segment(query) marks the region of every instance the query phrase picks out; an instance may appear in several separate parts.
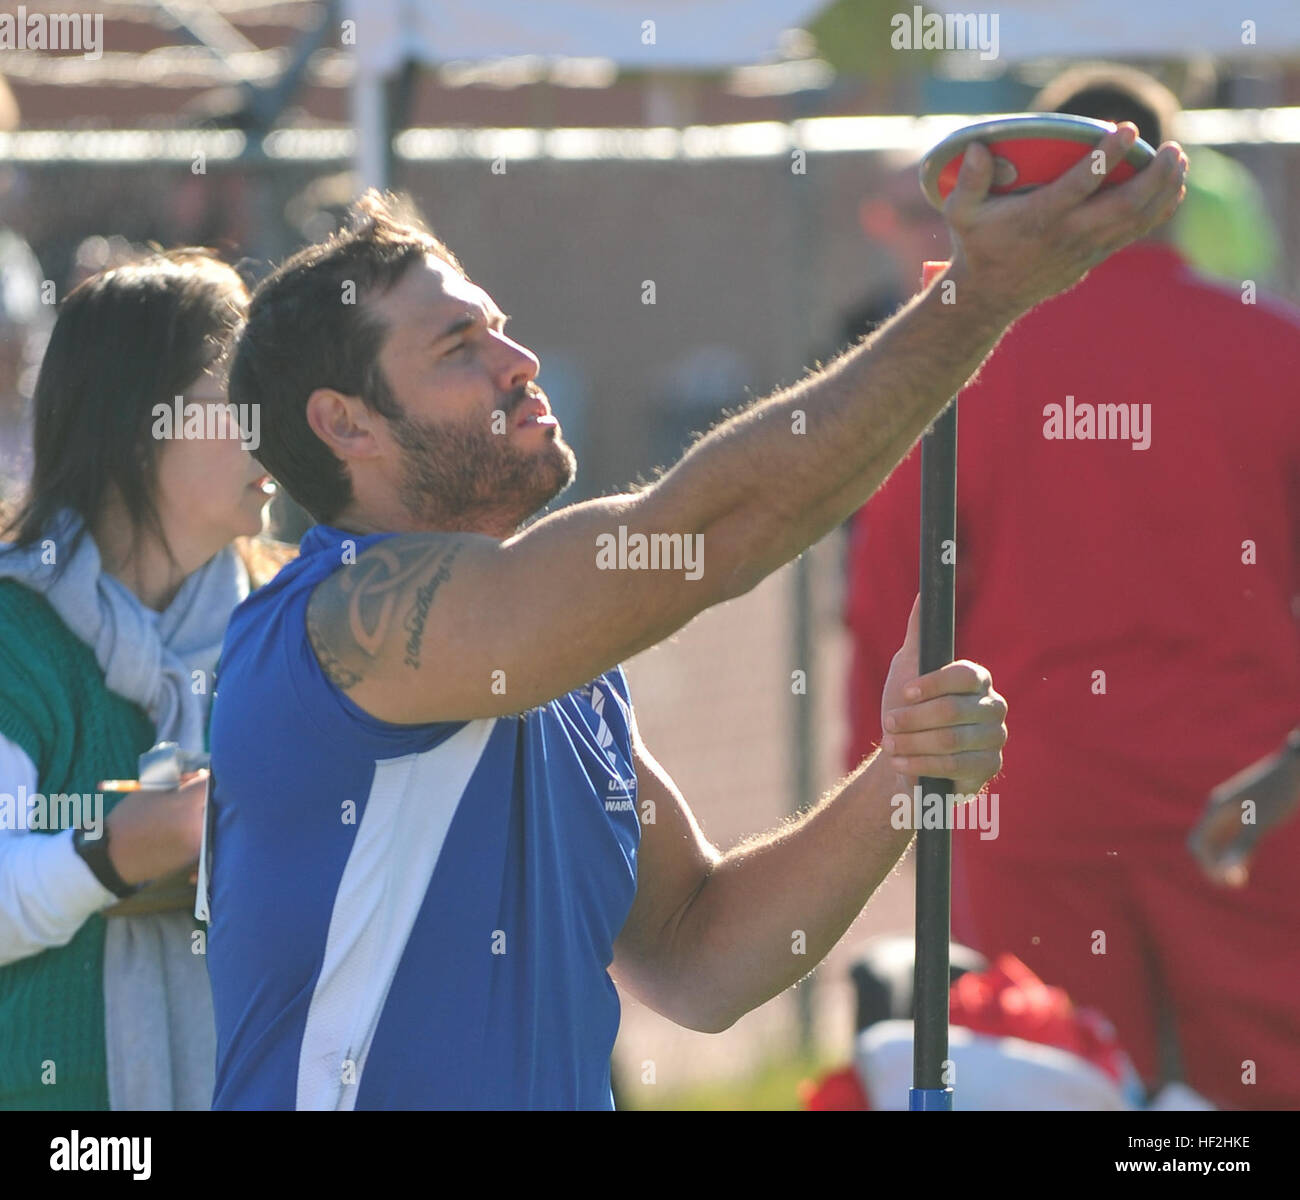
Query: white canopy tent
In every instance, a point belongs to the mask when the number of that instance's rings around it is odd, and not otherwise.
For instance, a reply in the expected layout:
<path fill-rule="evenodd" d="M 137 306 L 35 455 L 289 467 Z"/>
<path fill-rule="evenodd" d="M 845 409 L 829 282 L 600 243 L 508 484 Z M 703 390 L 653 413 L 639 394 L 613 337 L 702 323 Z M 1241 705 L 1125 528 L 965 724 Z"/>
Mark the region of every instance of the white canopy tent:
<path fill-rule="evenodd" d="M 562 59 L 603 59 L 624 68 L 672 70 L 708 70 L 754 63 L 776 54 L 782 33 L 807 21 L 826 5 L 826 0 L 498 0 L 490 6 L 461 2 L 429 3 L 425 0 L 345 0 L 344 16 L 354 24 L 344 32 L 354 40 L 356 70 L 353 86 L 353 122 L 358 134 L 357 168 L 362 184 L 383 184 L 386 165 L 387 130 L 383 83 L 402 63 L 412 60 L 427 64 L 501 59 L 522 56 Z"/>

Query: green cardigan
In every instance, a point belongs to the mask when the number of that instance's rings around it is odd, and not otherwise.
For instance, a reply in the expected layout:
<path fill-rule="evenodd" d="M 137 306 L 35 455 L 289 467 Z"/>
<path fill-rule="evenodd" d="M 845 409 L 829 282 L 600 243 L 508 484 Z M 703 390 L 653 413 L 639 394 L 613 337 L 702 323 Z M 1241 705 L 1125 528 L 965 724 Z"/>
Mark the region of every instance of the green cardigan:
<path fill-rule="evenodd" d="M 155 742 L 154 725 L 139 706 L 109 691 L 92 649 L 73 635 L 43 597 L 13 580 L 0 581 L 0 732 L 24 750 L 35 765 L 42 793 L 94 793 L 97 780 L 135 777 L 139 755 Z M 94 913 L 68 942 L 0 968 L 0 1109 L 108 1110 L 103 977 L 105 918 Z M 105 814 L 122 798 L 105 795 Z"/>

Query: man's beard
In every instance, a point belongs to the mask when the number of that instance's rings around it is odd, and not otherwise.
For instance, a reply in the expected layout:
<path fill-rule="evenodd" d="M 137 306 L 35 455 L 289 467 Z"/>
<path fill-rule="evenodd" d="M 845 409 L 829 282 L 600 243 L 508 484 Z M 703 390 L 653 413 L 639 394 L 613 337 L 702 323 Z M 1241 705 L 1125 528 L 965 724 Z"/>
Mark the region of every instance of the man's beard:
<path fill-rule="evenodd" d="M 533 451 L 522 451 L 510 441 L 515 412 L 526 397 L 523 393 L 513 398 L 507 410 L 507 433 L 496 434 L 485 418 L 471 418 L 463 422 L 419 422 L 403 414 L 388 419 L 395 440 L 402 449 L 402 470 L 397 492 L 404 509 L 423 526 L 434 529 L 465 529 L 504 535 L 515 530 L 568 487 L 576 475 L 576 456 L 557 430 Z"/>

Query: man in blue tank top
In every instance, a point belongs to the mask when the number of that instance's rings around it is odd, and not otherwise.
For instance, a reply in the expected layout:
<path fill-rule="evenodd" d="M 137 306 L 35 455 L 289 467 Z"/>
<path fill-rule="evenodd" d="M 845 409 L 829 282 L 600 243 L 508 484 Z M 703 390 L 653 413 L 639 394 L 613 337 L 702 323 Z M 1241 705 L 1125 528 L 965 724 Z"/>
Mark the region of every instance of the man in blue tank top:
<path fill-rule="evenodd" d="M 576 462 L 537 382 L 538 359 L 504 333 L 506 317 L 429 230 L 373 193 L 359 201 L 348 229 L 291 257 L 258 287 L 230 374 L 230 401 L 261 406 L 260 460 L 319 523 L 303 539 L 301 556 L 236 610 L 222 652 L 211 731 L 209 964 L 218 1037 L 215 1108 L 612 1108 L 608 1062 L 620 1019 L 616 981 L 653 1009 L 690 1028 L 718 1032 L 804 976 L 833 946 L 910 843 L 914 821 L 896 819 L 920 775 L 952 779 L 958 793 L 975 794 L 1000 767 L 1006 707 L 984 668 L 962 661 L 917 679 L 916 610 L 882 696 L 883 747 L 802 819 L 724 854 L 705 841 L 685 800 L 639 738 L 622 662 L 715 604 L 742 594 L 836 526 L 865 501 L 1022 310 L 1076 281 L 1093 260 L 1167 216 L 1178 203 L 1182 166 L 1176 147 L 1133 181 L 1101 198 L 1087 160 L 1056 185 L 1013 201 L 985 201 L 993 164 L 973 151 L 948 211 L 959 251 L 947 273 L 962 300 L 953 306 L 932 286 L 878 333 L 818 374 L 723 423 L 650 488 L 570 506 L 526 523 L 571 482 Z M 1126 130 L 1101 143 L 1117 162 Z"/>

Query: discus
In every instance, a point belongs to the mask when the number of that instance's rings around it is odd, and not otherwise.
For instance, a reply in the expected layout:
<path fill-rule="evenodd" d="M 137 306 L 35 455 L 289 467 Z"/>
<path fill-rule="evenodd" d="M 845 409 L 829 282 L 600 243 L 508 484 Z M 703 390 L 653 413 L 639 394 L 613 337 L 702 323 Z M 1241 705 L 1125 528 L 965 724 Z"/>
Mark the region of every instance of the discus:
<path fill-rule="evenodd" d="M 983 142 L 993 155 L 993 182 L 989 190 L 991 195 L 1005 195 L 1028 191 L 1057 179 L 1098 146 L 1102 138 L 1116 129 L 1108 122 L 1072 115 L 1039 113 L 1006 117 L 975 123 L 959 130 L 942 140 L 925 155 L 920 166 L 921 187 L 928 201 L 939 210 L 955 186 L 967 147 L 973 142 Z M 1154 159 L 1156 151 L 1139 137 L 1105 178 L 1101 187 L 1123 184 Z"/>

